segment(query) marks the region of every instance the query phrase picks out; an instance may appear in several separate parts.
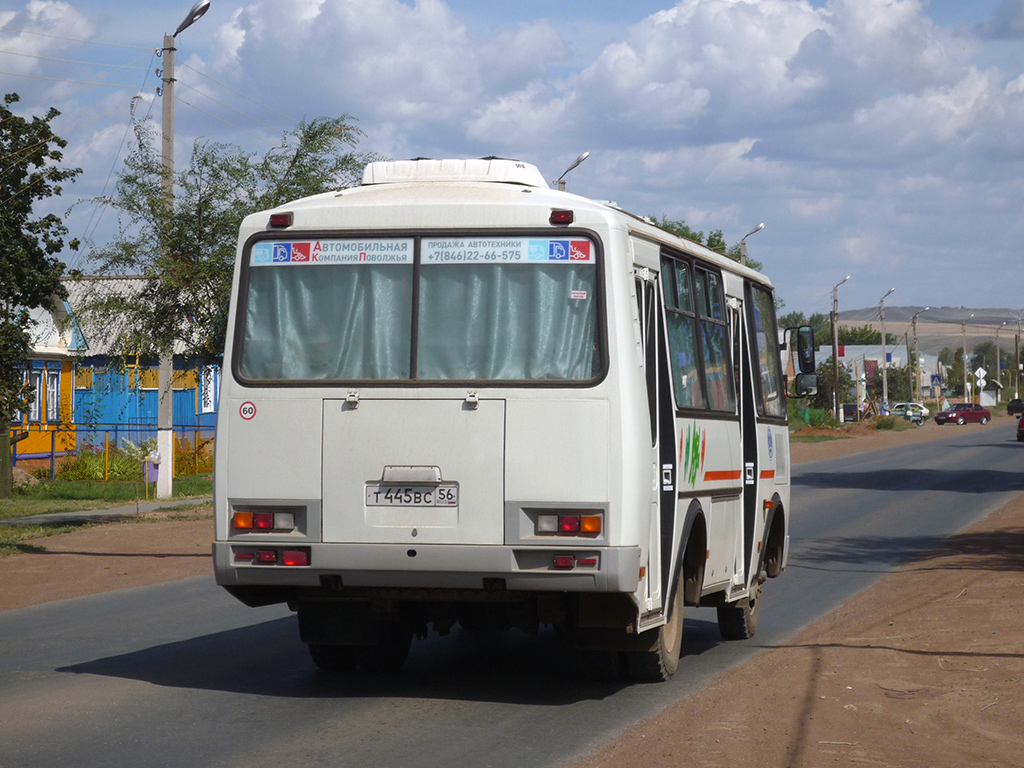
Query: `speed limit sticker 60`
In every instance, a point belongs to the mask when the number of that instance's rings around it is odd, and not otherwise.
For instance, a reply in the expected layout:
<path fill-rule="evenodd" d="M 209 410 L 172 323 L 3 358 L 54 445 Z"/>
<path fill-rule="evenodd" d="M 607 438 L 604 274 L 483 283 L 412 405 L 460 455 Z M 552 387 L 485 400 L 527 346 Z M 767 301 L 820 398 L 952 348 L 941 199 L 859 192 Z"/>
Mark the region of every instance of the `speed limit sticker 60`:
<path fill-rule="evenodd" d="M 246 420 L 250 420 L 254 418 L 256 414 L 256 407 L 254 403 L 247 401 L 240 406 L 239 412 L 242 419 Z"/>

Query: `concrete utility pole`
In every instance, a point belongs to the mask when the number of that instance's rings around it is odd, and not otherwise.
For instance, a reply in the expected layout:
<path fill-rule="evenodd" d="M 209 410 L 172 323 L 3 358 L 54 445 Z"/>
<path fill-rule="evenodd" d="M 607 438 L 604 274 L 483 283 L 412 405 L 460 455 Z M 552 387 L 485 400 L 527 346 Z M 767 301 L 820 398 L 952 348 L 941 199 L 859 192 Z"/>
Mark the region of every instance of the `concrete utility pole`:
<path fill-rule="evenodd" d="M 962 362 L 963 366 L 963 392 L 964 402 L 967 402 L 968 393 L 967 380 L 967 370 L 968 368 L 966 342 L 966 324 L 974 315 L 972 312 L 962 323 L 962 341 L 963 349 L 962 347 L 963 358 Z"/>
<path fill-rule="evenodd" d="M 1000 330 L 1007 325 L 1007 322 L 1003 322 L 996 329 L 996 352 L 997 356 L 996 363 L 997 399 L 997 404 L 1002 402 L 1002 388 L 1001 369 L 1000 358 L 999 335 Z"/>
<path fill-rule="evenodd" d="M 896 290 L 894 286 L 880 299 L 880 312 L 882 343 L 882 367 L 883 389 L 883 407 L 887 407 L 888 401 L 887 374 L 888 361 L 887 361 L 886 338 L 886 330 L 884 308 L 884 299 Z"/>
<path fill-rule="evenodd" d="M 833 361 L 834 417 L 840 421 L 840 413 L 839 374 L 838 349 L 838 288 L 851 278 L 849 274 L 845 278 L 833 287 L 833 304 L 831 318 Z"/>
<path fill-rule="evenodd" d="M 173 35 L 164 34 L 162 52 L 164 60 L 162 80 L 162 163 L 164 171 L 162 190 L 168 215 L 173 210 L 174 186 L 174 121 L 175 37 L 206 13 L 210 5 L 210 0 L 200 0 L 192 8 Z M 158 373 L 158 425 L 157 450 L 161 458 L 156 493 L 158 499 L 171 498 L 173 491 L 174 460 L 173 411 L 173 341 L 170 349 L 161 349 Z M 170 256 L 168 242 L 161 243 L 163 262 L 167 263 Z"/>
<path fill-rule="evenodd" d="M 916 379 L 917 383 L 915 396 L 915 388 L 911 388 L 911 396 L 917 401 L 921 401 L 920 384 L 920 369 L 918 365 L 918 360 L 916 356 L 917 338 L 916 325 L 917 319 L 919 315 L 930 310 L 930 307 L 927 306 L 912 316 L 911 322 L 913 330 L 913 342 L 915 353 L 908 353 L 908 358 L 914 361 L 913 368 L 916 372 Z"/>

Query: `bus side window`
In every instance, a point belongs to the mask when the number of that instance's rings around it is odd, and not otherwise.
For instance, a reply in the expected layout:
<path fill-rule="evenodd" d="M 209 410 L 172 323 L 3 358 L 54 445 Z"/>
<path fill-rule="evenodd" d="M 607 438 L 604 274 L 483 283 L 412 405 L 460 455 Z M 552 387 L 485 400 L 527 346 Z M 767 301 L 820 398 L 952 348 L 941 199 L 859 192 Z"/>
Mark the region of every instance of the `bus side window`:
<path fill-rule="evenodd" d="M 671 366 L 677 407 L 705 409 L 705 399 L 699 369 L 697 339 L 697 319 L 694 312 L 690 284 L 690 264 L 680 260 L 663 258 L 662 280 Z"/>
<path fill-rule="evenodd" d="M 751 305 L 752 327 L 757 354 L 759 373 L 758 379 L 759 391 L 757 400 L 759 413 L 766 416 L 780 417 L 785 415 L 785 406 L 781 384 L 781 375 L 778 336 L 776 325 L 774 301 L 772 294 L 756 286 L 751 286 L 752 301 Z"/>

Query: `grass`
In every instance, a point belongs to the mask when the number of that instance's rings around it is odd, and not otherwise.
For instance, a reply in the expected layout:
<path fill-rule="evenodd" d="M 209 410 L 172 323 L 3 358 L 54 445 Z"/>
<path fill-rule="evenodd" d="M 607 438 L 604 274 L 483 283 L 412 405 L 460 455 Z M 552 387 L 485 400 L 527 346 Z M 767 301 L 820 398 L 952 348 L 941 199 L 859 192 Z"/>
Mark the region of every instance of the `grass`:
<path fill-rule="evenodd" d="M 34 540 L 80 529 L 83 525 L 61 524 L 26 526 L 0 525 L 0 557 L 14 554 L 45 551 L 45 547 L 30 543 Z"/>
<path fill-rule="evenodd" d="M 16 489 L 11 499 L 0 499 L 0 557 L 21 552 L 44 551 L 43 547 L 30 542 L 49 536 L 68 532 L 81 528 L 83 524 L 58 523 L 34 525 L 3 525 L 2 521 L 18 518 L 54 513 L 107 509 L 145 500 L 146 492 L 141 482 L 102 482 L 83 480 L 43 482 L 34 487 Z M 212 480 L 210 476 L 178 477 L 174 483 L 174 499 L 207 496 L 212 493 Z"/>

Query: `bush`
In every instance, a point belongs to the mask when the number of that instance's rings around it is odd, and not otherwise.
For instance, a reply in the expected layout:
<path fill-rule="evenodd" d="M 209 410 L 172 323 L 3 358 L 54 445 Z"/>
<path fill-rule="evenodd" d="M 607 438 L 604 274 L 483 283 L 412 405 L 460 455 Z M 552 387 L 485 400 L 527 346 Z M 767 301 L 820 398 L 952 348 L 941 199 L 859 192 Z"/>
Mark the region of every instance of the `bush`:
<path fill-rule="evenodd" d="M 874 427 L 876 431 L 889 430 L 893 430 L 897 428 L 897 424 L 903 420 L 894 416 L 880 416 L 874 420 Z"/>
<path fill-rule="evenodd" d="M 824 409 L 808 409 L 807 424 L 812 427 L 838 427 L 839 423 L 834 416 Z"/>

